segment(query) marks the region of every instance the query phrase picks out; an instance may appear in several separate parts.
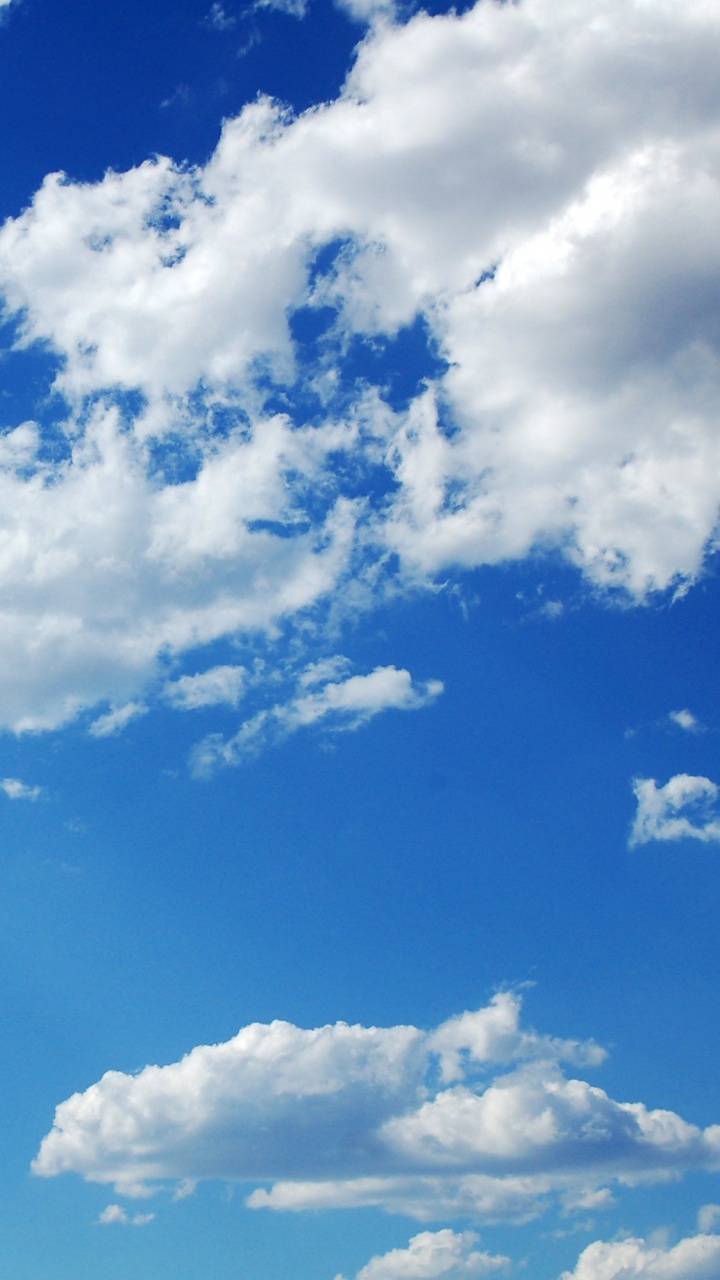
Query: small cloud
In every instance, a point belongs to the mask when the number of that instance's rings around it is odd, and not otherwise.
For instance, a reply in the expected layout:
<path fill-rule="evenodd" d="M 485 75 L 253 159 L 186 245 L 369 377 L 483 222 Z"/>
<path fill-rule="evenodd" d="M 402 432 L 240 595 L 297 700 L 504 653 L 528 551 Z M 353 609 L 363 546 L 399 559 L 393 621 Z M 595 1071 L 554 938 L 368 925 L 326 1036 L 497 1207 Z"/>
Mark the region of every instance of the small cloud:
<path fill-rule="evenodd" d="M 213 4 L 205 20 L 207 24 L 220 31 L 228 30 L 234 27 L 237 22 L 237 17 L 227 14 L 219 0 Z"/>
<path fill-rule="evenodd" d="M 709 1233 L 714 1232 L 715 1228 L 720 1224 L 720 1205 L 714 1204 L 706 1204 L 699 1209 L 697 1217 L 698 1230 L 702 1233 Z"/>
<path fill-rule="evenodd" d="M 10 800 L 23 800 L 36 801 L 42 793 L 42 788 L 38 786 L 30 786 L 18 779 L 14 778 L 5 778 L 0 781 L 0 788 Z"/>
<path fill-rule="evenodd" d="M 215 667 L 195 675 L 187 675 L 166 684 L 163 691 L 166 699 L 177 708 L 187 710 L 219 705 L 237 706 L 242 693 L 246 677 L 245 667 L 226 665 Z"/>
<path fill-rule="evenodd" d="M 692 838 L 705 842 L 720 841 L 720 815 L 717 810 L 718 786 L 706 777 L 680 774 L 671 778 L 665 786 L 658 786 L 654 779 L 635 778 L 632 786 L 639 804 L 631 833 L 629 848 L 653 841 L 662 841 Z"/>
<path fill-rule="evenodd" d="M 616 1201 L 610 1188 L 606 1187 L 593 1188 L 570 1191 L 563 1199 L 564 1209 L 566 1213 L 578 1211 L 595 1211 L 608 1209 L 614 1207 Z"/>
<path fill-rule="evenodd" d="M 678 727 L 689 733 L 699 733 L 704 727 L 694 714 L 687 709 L 682 710 L 672 711 L 669 714 L 669 719 Z"/>
<path fill-rule="evenodd" d="M 101 716 L 89 725 L 89 733 L 95 737 L 104 737 L 111 736 L 120 732 L 133 720 L 147 714 L 148 708 L 143 703 L 132 702 Z"/>
<path fill-rule="evenodd" d="M 109 1204 L 100 1214 L 96 1222 L 101 1225 L 122 1225 L 143 1226 L 148 1224 L 154 1219 L 155 1215 L 151 1213 L 129 1215 L 123 1207 L 117 1204 Z"/>
<path fill-rule="evenodd" d="M 242 724 L 236 734 L 227 740 L 218 734 L 210 735 L 197 745 L 191 756 L 191 768 L 195 776 L 207 776 L 219 767 L 237 764 L 263 747 L 284 739 L 301 729 L 321 724 L 331 732 L 355 730 L 381 712 L 389 709 L 414 710 L 429 705 L 439 697 L 445 686 L 437 679 L 416 684 L 407 670 L 392 666 L 378 667 L 367 675 L 346 675 L 349 665 L 346 659 L 338 656 L 310 666 L 297 678 L 296 695 L 285 703 L 261 710 Z"/>

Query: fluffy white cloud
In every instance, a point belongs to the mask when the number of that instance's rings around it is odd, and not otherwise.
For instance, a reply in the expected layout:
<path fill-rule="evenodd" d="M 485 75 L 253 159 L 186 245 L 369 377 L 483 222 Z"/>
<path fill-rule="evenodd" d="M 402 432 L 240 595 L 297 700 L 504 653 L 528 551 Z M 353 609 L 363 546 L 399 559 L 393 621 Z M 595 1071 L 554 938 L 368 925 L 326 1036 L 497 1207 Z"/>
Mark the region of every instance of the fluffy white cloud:
<path fill-rule="evenodd" d="M 680 774 L 673 777 L 663 786 L 658 786 L 654 779 L 634 779 L 633 788 L 638 802 L 638 806 L 630 837 L 630 847 L 650 842 L 692 838 L 705 842 L 720 841 L 720 814 L 717 807 L 719 787 L 706 777 Z"/>
<path fill-rule="evenodd" d="M 42 790 L 39 786 L 31 786 L 18 779 L 9 777 L 0 780 L 0 788 L 10 800 L 16 800 L 20 799 L 34 801 L 40 797 Z"/>
<path fill-rule="evenodd" d="M 520 1030 L 518 997 L 504 992 L 485 1008 L 425 1033 L 414 1027 L 368 1028 L 340 1023 L 309 1031 L 281 1022 L 246 1027 L 228 1043 L 194 1048 L 182 1061 L 165 1067 L 149 1066 L 135 1076 L 113 1071 L 58 1106 L 52 1131 L 45 1138 L 32 1168 L 44 1177 L 70 1171 L 128 1193 L 163 1179 L 225 1178 L 276 1184 L 252 1192 L 247 1202 L 253 1208 L 294 1209 L 371 1204 L 423 1218 L 467 1215 L 484 1220 L 528 1220 L 558 1195 L 578 1204 L 611 1181 L 632 1182 L 720 1165 L 720 1126 L 701 1130 L 672 1113 L 612 1100 L 602 1089 L 563 1075 L 558 1059 L 599 1060 L 597 1045 L 558 1041 Z M 444 1085 L 440 1070 L 449 1043 L 452 1074 L 462 1082 Z"/>
<path fill-rule="evenodd" d="M 717 1280 L 720 1275 L 720 1235 L 699 1235 L 683 1239 L 672 1248 L 650 1245 L 645 1240 L 634 1238 L 610 1243 L 594 1242 L 583 1251 L 574 1270 L 563 1274 L 561 1280 L 643 1280 Z"/>
<path fill-rule="evenodd" d="M 50 174 L 28 209 L 0 230 L 0 291 L 18 320 L 21 343 L 44 342 L 59 358 L 56 388 L 66 399 L 65 450 L 50 457 L 39 429 L 25 422 L 4 437 L 0 473 L 0 722 L 22 730 L 54 726 L 102 700 L 119 707 L 162 683 L 162 661 L 226 636 L 268 634 L 333 597 L 339 610 L 373 604 L 393 574 L 400 585 L 428 583 L 453 568 L 500 562 L 557 547 L 595 583 L 641 598 L 656 588 L 681 587 L 700 574 L 720 502 L 720 444 L 715 427 L 720 380 L 716 299 L 720 270 L 720 133 L 717 126 L 720 13 L 712 0 L 529 0 L 395 23 L 387 15 L 370 29 L 339 98 L 297 117 L 262 99 L 228 122 L 208 165 L 192 170 L 162 157 L 88 185 Z M 446 369 L 404 409 L 384 400 L 395 335 L 419 317 Z M 373 387 L 348 385 L 344 357 L 350 339 L 388 346 Z M 334 321 L 317 344 L 303 344 L 294 325 L 306 307 L 334 307 Z M 354 0 L 356 12 L 372 17 L 377 7 Z"/>
<path fill-rule="evenodd" d="M 406 1249 L 393 1249 L 384 1255 L 375 1257 L 357 1273 L 356 1280 L 441 1280 L 462 1280 L 488 1274 L 507 1265 L 510 1261 L 506 1257 L 490 1255 L 475 1248 L 479 1237 L 472 1231 L 457 1233 L 447 1228 L 436 1232 L 424 1231 L 411 1238 Z M 335 1280 L 345 1280 L 339 1275 Z"/>
<path fill-rule="evenodd" d="M 434 679 L 415 685 L 409 671 L 391 666 L 378 668 L 366 675 L 346 675 L 343 679 L 328 680 L 327 675 L 347 670 L 346 659 L 336 658 L 312 665 L 301 674 L 298 683 L 300 692 L 288 702 L 262 710 L 242 724 L 236 734 L 226 740 L 217 734 L 208 735 L 193 751 L 191 761 L 193 770 L 197 776 L 206 776 L 218 767 L 236 764 L 271 741 L 277 741 L 299 730 L 319 723 L 335 732 L 356 729 L 386 709 L 415 710 L 433 703 L 443 691 L 442 682 Z"/>

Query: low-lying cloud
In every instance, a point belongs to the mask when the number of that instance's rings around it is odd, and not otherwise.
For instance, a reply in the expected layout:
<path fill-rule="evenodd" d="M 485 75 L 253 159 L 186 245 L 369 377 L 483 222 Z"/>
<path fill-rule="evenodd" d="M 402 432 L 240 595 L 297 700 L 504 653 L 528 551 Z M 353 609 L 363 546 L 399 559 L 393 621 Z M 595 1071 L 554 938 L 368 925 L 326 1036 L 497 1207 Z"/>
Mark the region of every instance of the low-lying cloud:
<path fill-rule="evenodd" d="M 412 1026 L 381 1028 L 337 1024 L 306 1031 L 286 1022 L 248 1026 L 225 1044 L 197 1047 L 175 1065 L 149 1066 L 134 1076 L 114 1071 L 58 1106 L 52 1131 L 44 1138 L 32 1169 L 44 1177 L 72 1171 L 93 1182 L 112 1183 L 120 1194 L 143 1194 L 168 1183 L 218 1178 L 258 1184 L 246 1200 L 250 1207 L 282 1210 L 373 1205 L 425 1219 L 468 1216 L 477 1220 L 527 1221 L 554 1202 L 588 1204 L 590 1194 L 611 1184 L 680 1175 L 689 1169 L 720 1168 L 720 1125 L 701 1130 L 672 1112 L 613 1100 L 601 1088 L 564 1074 L 561 1062 L 599 1066 L 605 1054 L 594 1042 L 560 1041 L 521 1029 L 519 997 L 501 992 L 484 1008 L 448 1021 L 429 1033 Z"/>

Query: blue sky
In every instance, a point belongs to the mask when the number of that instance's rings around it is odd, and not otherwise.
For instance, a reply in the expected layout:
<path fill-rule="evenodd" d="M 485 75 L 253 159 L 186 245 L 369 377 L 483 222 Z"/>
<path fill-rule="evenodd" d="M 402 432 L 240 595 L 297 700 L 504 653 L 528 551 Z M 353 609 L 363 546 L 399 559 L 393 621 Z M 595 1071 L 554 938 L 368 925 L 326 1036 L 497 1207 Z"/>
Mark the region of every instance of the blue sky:
<path fill-rule="evenodd" d="M 457 1280 L 488 1275 L 566 1280 L 719 1280 L 720 1152 L 717 905 L 720 876 L 717 521 L 720 487 L 718 10 L 705 0 L 536 0 L 421 9 L 381 0 L 137 3 L 0 2 L 0 197 L 0 740 L 3 1158 L 0 1164 L 0 1270 L 12 1280 Z"/>

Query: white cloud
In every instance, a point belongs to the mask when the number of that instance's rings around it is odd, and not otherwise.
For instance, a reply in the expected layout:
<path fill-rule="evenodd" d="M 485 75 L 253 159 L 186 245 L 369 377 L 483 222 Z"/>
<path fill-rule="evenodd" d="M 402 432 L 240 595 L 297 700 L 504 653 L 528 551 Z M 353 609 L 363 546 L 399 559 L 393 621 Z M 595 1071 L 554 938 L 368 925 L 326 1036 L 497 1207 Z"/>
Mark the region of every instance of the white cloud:
<path fill-rule="evenodd" d="M 457 1233 L 447 1228 L 436 1232 L 424 1231 L 412 1237 L 406 1249 L 396 1248 L 381 1256 L 376 1256 L 357 1273 L 356 1280 L 449 1280 L 465 1280 L 465 1278 L 486 1275 L 508 1265 L 509 1259 L 502 1256 L 494 1256 L 476 1249 L 478 1235 L 471 1231 Z M 335 1280 L 345 1280 L 342 1276 Z"/>
<path fill-rule="evenodd" d="M 101 1225 L 115 1225 L 113 1224 L 140 1226 L 146 1225 L 153 1221 L 155 1216 L 153 1213 L 129 1215 L 123 1207 L 117 1204 L 109 1204 L 100 1214 L 97 1222 Z"/>
<path fill-rule="evenodd" d="M 720 815 L 717 808 L 718 786 L 706 777 L 680 774 L 673 777 L 663 786 L 658 786 L 654 779 L 635 778 L 633 784 L 638 806 L 630 837 L 630 847 L 650 842 L 692 838 L 705 842 L 720 841 Z"/>
<path fill-rule="evenodd" d="M 237 706 L 242 694 L 246 677 L 246 670 L 243 666 L 221 665 L 191 676 L 187 675 L 166 683 L 163 690 L 165 698 L 173 705 L 182 709 L 195 709 L 208 706 L 221 705 Z"/>
<path fill-rule="evenodd" d="M 14 778 L 5 778 L 0 781 L 0 788 L 10 800 L 23 800 L 36 801 L 40 796 L 43 790 L 38 786 L 30 786 L 18 779 Z"/>
<path fill-rule="evenodd" d="M 255 1188 L 246 1202 L 253 1208 L 291 1209 L 372 1205 L 426 1219 L 461 1215 L 486 1220 L 528 1221 L 560 1196 L 568 1208 L 615 1182 L 635 1182 L 720 1166 L 720 1126 L 701 1130 L 673 1113 L 612 1100 L 602 1089 L 562 1074 L 559 1059 L 597 1061 L 601 1056 L 596 1045 L 557 1041 L 519 1028 L 519 997 L 503 992 L 486 1008 L 450 1021 L 429 1034 L 409 1025 L 383 1029 L 339 1024 L 306 1031 L 284 1022 L 250 1025 L 225 1044 L 195 1047 L 182 1061 L 164 1067 L 150 1066 L 133 1076 L 114 1071 L 58 1106 L 52 1131 L 45 1138 L 32 1168 L 44 1177 L 72 1171 L 93 1182 L 114 1183 L 119 1190 L 151 1188 L 154 1181 L 217 1178 L 272 1184 Z M 449 1044 L 452 1074 L 460 1081 L 447 1087 L 437 1071 Z"/>
<path fill-rule="evenodd" d="M 99 717 L 90 724 L 89 733 L 95 737 L 105 737 L 114 735 L 121 732 L 130 722 L 146 714 L 148 709 L 143 703 L 130 702 Z"/>
<path fill-rule="evenodd" d="M 334 680 L 326 677 L 346 672 L 348 663 L 341 657 L 312 664 L 298 678 L 299 693 L 289 701 L 258 712 L 243 723 L 237 733 L 225 740 L 218 734 L 210 734 L 193 750 L 191 764 L 197 776 L 206 776 L 218 767 L 236 764 L 272 741 L 278 741 L 299 730 L 323 722 L 323 727 L 334 732 L 356 729 L 384 710 L 416 710 L 433 703 L 443 691 L 442 682 L 435 679 L 416 685 L 408 671 L 390 666 L 378 667 L 367 675 L 350 675 Z"/>
<path fill-rule="evenodd" d="M 694 714 L 687 709 L 682 709 L 675 711 L 670 711 L 669 716 L 670 720 L 678 727 L 689 733 L 697 733 L 702 729 L 702 725 Z"/>
<path fill-rule="evenodd" d="M 563 1272 L 562 1280 L 642 1280 L 717 1280 L 720 1275 L 720 1235 L 699 1235 L 683 1239 L 672 1248 L 654 1246 L 641 1239 L 632 1238 L 611 1243 L 597 1241 L 588 1246 L 580 1256 L 576 1268 L 571 1272 Z"/>
<path fill-rule="evenodd" d="M 208 165 L 193 170 L 161 157 L 92 185 L 50 174 L 28 209 L 0 230 L 0 290 L 19 321 L 22 342 L 43 341 L 59 358 L 56 388 L 67 398 L 66 457 L 50 462 L 27 423 L 0 462 L 0 580 L 6 605 L 0 618 L 0 723 L 22 730 L 56 726 L 102 701 L 121 707 L 163 680 L 162 662 L 225 637 L 271 635 L 311 611 L 371 606 L 387 588 L 431 583 L 453 571 L 557 548 L 595 584 L 643 598 L 655 589 L 680 588 L 701 574 L 720 501 L 720 444 L 715 427 L 720 378 L 716 298 L 720 272 L 720 136 L 716 127 L 720 12 L 715 2 L 668 0 L 527 0 L 521 5 L 478 4 L 467 12 L 376 23 L 362 43 L 341 96 L 298 117 L 263 99 L 227 123 Z M 402 411 L 385 403 L 386 368 L 371 389 L 348 386 L 343 358 L 349 339 L 389 340 L 419 316 L 448 368 Z M 323 303 L 336 307 L 335 323 L 309 357 L 292 338 L 296 309 Z M 332 245 L 339 251 L 317 276 L 317 252 Z M 268 392 L 287 405 L 286 417 L 266 410 Z"/>

